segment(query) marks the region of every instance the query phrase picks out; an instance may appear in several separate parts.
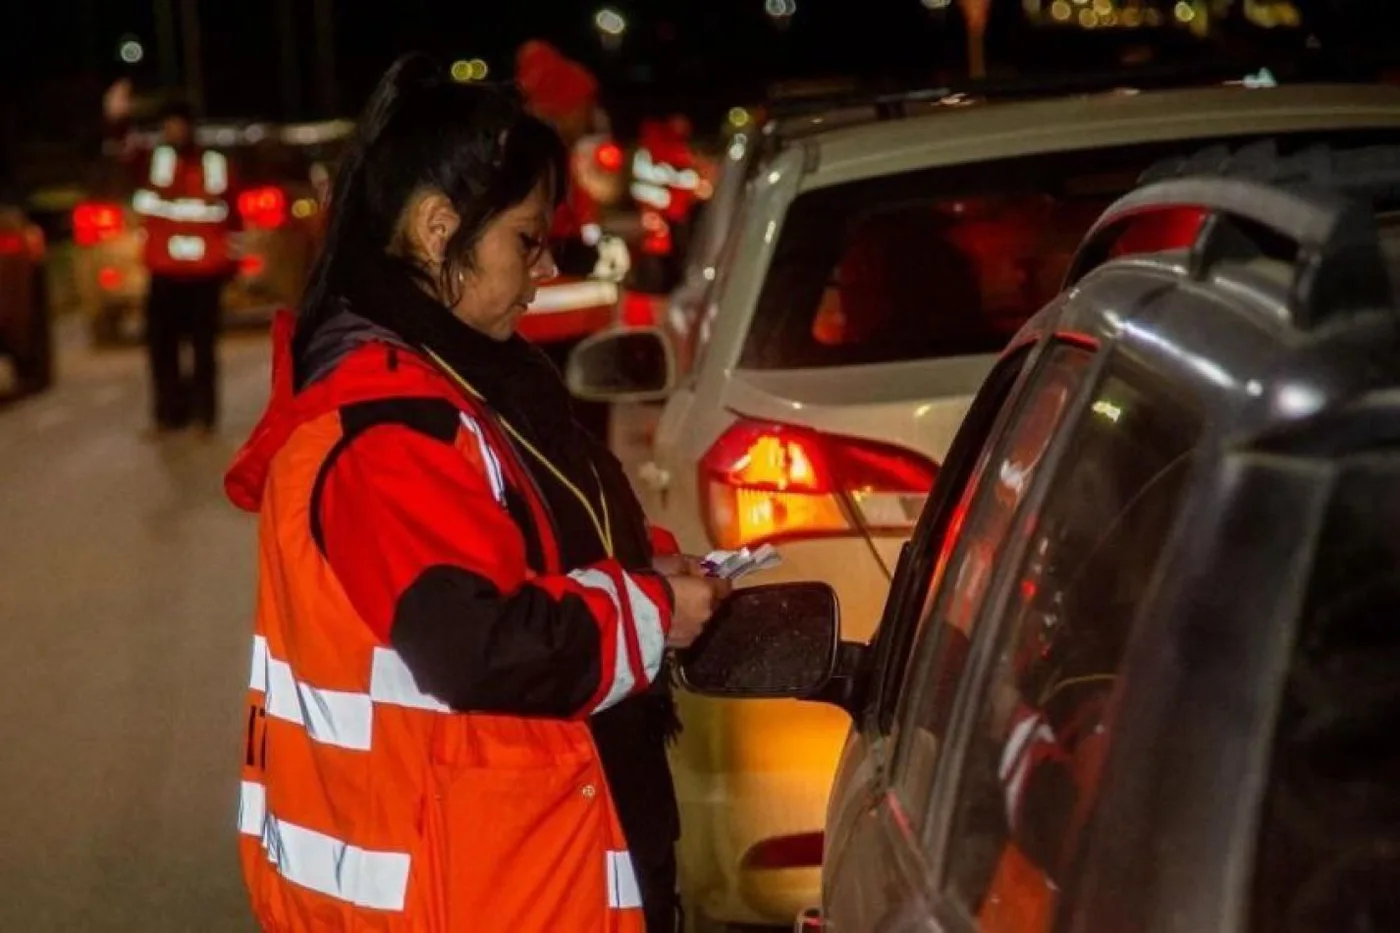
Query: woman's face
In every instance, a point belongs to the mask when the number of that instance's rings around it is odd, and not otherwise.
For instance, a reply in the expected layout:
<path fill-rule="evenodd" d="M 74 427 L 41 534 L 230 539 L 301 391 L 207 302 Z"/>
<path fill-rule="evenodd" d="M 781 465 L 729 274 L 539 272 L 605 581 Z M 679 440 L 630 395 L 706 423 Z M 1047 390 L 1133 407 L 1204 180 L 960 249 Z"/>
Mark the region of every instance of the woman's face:
<path fill-rule="evenodd" d="M 525 200 L 502 213 L 486 228 L 475 247 L 471 268 L 465 269 L 457 298 L 451 309 L 456 317 L 486 335 L 501 341 L 510 338 L 535 295 L 538 284 L 556 275 L 557 270 L 547 245 L 551 208 L 547 188 L 541 183 Z"/>

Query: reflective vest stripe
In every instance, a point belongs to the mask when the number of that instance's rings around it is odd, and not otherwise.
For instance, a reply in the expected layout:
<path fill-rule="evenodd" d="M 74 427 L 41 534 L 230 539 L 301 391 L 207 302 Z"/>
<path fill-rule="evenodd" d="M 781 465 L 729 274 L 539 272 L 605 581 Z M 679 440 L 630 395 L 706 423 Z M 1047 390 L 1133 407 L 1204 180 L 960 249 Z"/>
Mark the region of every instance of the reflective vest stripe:
<path fill-rule="evenodd" d="M 167 187 L 173 183 L 178 160 L 175 150 L 168 146 L 161 146 L 154 151 L 151 161 L 149 177 L 150 183 L 156 187 Z"/>
<path fill-rule="evenodd" d="M 133 198 L 133 207 L 136 212 L 145 216 L 155 217 L 177 222 L 217 224 L 225 221 L 229 215 L 228 205 L 222 202 L 210 204 L 195 198 L 165 199 L 155 192 L 147 189 L 141 189 L 136 192 Z"/>
<path fill-rule="evenodd" d="M 205 191 L 211 195 L 219 195 L 224 193 L 228 187 L 227 159 L 223 154 L 216 151 L 209 150 L 204 152 L 202 158 L 203 180 Z"/>
<path fill-rule="evenodd" d="M 633 909 L 642 907 L 641 893 L 629 851 L 609 851 L 607 857 L 609 907 L 613 909 Z"/>
<path fill-rule="evenodd" d="M 476 421 L 463 412 L 459 418 L 464 428 L 473 435 L 480 450 L 483 462 L 486 466 L 493 495 L 502 506 L 506 505 L 506 486 L 502 467 L 494 451 Z"/>
<path fill-rule="evenodd" d="M 388 705 L 441 713 L 450 712 L 449 707 L 419 690 L 401 657 L 390 648 L 374 648 L 369 677 L 370 684 L 368 693 L 319 688 L 300 681 L 289 664 L 272 656 L 264 636 L 254 636 L 250 690 L 264 693 L 264 708 L 270 717 L 302 726 L 311 739 L 321 744 L 356 751 L 370 751 L 373 740 L 374 704 Z"/>
<path fill-rule="evenodd" d="M 280 819 L 267 810 L 265 786 L 244 780 L 240 790 L 239 829 L 242 834 L 259 838 L 268 862 L 288 881 L 324 895 L 365 908 L 392 911 L 404 910 L 412 859 L 409 854 L 366 850 L 330 836 Z"/>
<path fill-rule="evenodd" d="M 626 625 L 626 619 L 615 584 L 609 575 L 599 570 L 579 570 L 569 574 L 570 579 L 582 586 L 606 594 L 612 602 L 616 621 L 614 662 L 610 690 L 591 712 L 598 712 L 610 708 L 631 694 L 637 685 L 630 665 Z"/>
<path fill-rule="evenodd" d="M 367 908 L 391 911 L 404 910 L 412 859 L 407 853 L 366 850 L 319 832 L 283 820 L 268 811 L 265 785 L 245 780 L 241 782 L 238 824 L 240 834 L 259 839 L 269 863 L 288 881 L 333 898 Z M 629 851 L 607 851 L 606 857 L 609 909 L 625 910 L 642 908 L 641 893 Z"/>
<path fill-rule="evenodd" d="M 623 574 L 642 657 L 642 662 L 649 682 L 654 681 L 659 673 L 665 651 L 665 632 L 662 626 L 660 609 L 656 605 L 628 575 Z"/>
<path fill-rule="evenodd" d="M 653 679 L 659 670 L 665 648 L 665 638 L 659 607 L 625 573 L 626 599 L 622 598 L 612 577 L 602 570 L 587 569 L 570 572 L 569 578 L 581 586 L 606 594 L 611 602 L 617 619 L 615 640 L 616 646 L 611 689 L 592 712 L 597 712 L 609 708 L 632 693 L 638 684 L 633 671 L 627 628 L 630 618 L 641 655 L 637 660 L 648 676 Z"/>

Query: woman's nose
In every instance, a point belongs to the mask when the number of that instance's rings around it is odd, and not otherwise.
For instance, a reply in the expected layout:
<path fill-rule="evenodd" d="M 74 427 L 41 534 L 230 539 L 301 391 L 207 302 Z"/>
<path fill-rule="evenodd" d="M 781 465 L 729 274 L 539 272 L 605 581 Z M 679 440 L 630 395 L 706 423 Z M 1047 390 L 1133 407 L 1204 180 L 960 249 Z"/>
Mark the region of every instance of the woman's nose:
<path fill-rule="evenodd" d="M 530 270 L 531 279 L 536 282 L 546 281 L 558 276 L 558 268 L 550 250 L 545 248 Z"/>

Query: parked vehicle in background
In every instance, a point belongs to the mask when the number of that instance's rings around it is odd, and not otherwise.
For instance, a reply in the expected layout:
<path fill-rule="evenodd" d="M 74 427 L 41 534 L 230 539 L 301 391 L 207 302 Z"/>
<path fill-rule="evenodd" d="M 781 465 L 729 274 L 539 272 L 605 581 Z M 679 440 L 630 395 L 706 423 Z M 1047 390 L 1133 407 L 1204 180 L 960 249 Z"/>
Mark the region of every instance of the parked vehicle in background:
<path fill-rule="evenodd" d="M 830 580 L 840 600 L 844 638 L 864 643 L 875 628 L 896 563 L 971 401 L 1009 339 L 1057 292 L 1083 235 L 1107 205 L 1131 187 L 1147 166 L 1168 155 L 1212 145 L 1228 150 L 1268 136 L 1289 152 L 1324 142 L 1388 141 L 1400 137 L 1400 90 L 1362 86 L 1215 87 L 1157 91 L 1120 87 L 1118 79 L 1054 99 L 1011 99 L 952 92 L 915 98 L 901 110 L 882 107 L 864 121 L 805 138 L 758 164 L 700 314 L 677 346 L 655 330 L 640 332 L 666 349 L 641 352 L 637 334 L 602 337 L 577 350 L 569 371 L 574 392 L 592 398 L 654 398 L 666 394 L 617 374 L 620 357 L 681 360 L 647 460 L 630 465 L 649 515 L 695 553 L 775 541 L 786 559 L 775 580 Z M 682 880 L 689 903 L 714 922 L 784 922 L 817 897 L 823 810 L 847 725 L 833 708 L 778 701 L 737 704 L 682 693 L 683 731 L 673 759 L 683 813 Z M 1195 232 L 1188 226 L 1151 232 L 1160 243 Z M 627 354 L 607 342 L 627 341 Z"/>
<path fill-rule="evenodd" d="M 275 309 L 297 304 L 321 234 L 321 197 L 352 125 L 342 120 L 316 124 L 199 126 L 196 135 L 201 146 L 219 149 L 228 159 L 234 186 L 229 196 L 243 228 L 238 235 L 239 270 L 222 295 L 227 325 L 264 325 Z M 142 183 L 154 137 L 138 137 L 137 154 L 130 164 L 108 161 L 92 186 L 90 196 L 73 210 L 76 292 L 96 343 L 136 339 L 148 288 L 148 274 L 142 262 L 142 230 L 130 198 Z"/>
<path fill-rule="evenodd" d="M 0 202 L 0 359 L 6 360 L 10 366 L 14 392 L 21 396 L 44 390 L 52 383 L 54 373 L 52 332 L 45 267 L 45 239 L 40 228 L 29 219 L 20 207 Z"/>
<path fill-rule="evenodd" d="M 840 644 L 835 600 L 824 586 L 790 584 L 741 592 L 682 666 L 684 682 L 717 695 L 821 699 L 854 718 L 827 813 L 821 906 L 804 913 L 797 930 L 908 933 L 955 929 L 994 933 L 1109 930 L 1293 933 L 1400 929 L 1396 731 L 1400 726 L 1400 574 L 1400 146 L 1310 151 L 1293 159 L 1269 145 L 1171 162 L 1151 174 L 1167 180 L 1125 196 L 1095 224 L 1070 268 L 1066 290 L 1020 331 L 988 375 L 953 443 L 911 542 L 904 547 L 873 645 Z M 1158 251 L 1162 230 L 1184 232 L 1175 249 Z"/>

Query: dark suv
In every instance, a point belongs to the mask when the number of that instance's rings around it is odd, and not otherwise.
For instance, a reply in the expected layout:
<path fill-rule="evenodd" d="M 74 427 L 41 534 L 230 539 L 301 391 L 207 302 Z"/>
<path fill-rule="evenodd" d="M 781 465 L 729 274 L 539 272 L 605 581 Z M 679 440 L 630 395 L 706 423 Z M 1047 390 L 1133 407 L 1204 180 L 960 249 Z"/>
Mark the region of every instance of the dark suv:
<path fill-rule="evenodd" d="M 902 559 L 873 645 L 837 644 L 834 597 L 822 583 L 741 590 L 682 668 L 690 687 L 713 695 L 795 697 L 841 704 L 855 720 L 828 809 L 822 905 L 799 920 L 799 929 L 865 931 L 1273 933 L 1400 930 L 1400 319 L 1394 287 L 1400 214 L 1400 149 L 1312 150 L 1283 158 L 1268 147 L 1203 153 L 1168 165 L 1105 213 L 1085 240 L 1063 293 L 1020 331 L 977 396 Z"/>

